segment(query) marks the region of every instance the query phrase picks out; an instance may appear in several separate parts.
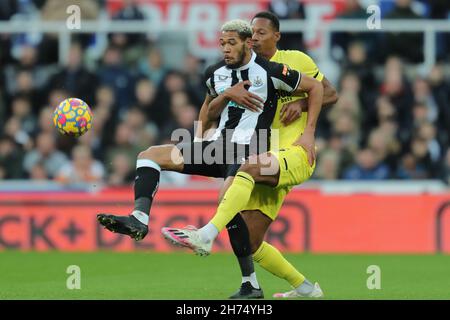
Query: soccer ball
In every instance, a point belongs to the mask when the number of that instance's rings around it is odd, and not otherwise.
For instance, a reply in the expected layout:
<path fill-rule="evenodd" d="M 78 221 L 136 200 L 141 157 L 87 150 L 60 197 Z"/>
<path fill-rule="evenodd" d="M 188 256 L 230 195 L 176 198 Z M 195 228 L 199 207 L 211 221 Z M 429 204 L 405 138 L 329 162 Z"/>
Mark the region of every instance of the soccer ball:
<path fill-rule="evenodd" d="M 61 102 L 56 108 L 54 112 L 53 121 L 56 128 L 60 133 L 66 135 L 74 137 L 78 137 L 84 134 L 91 128 L 92 124 L 92 113 L 89 107 L 85 102 L 80 99 L 76 98 L 68 98 Z"/>

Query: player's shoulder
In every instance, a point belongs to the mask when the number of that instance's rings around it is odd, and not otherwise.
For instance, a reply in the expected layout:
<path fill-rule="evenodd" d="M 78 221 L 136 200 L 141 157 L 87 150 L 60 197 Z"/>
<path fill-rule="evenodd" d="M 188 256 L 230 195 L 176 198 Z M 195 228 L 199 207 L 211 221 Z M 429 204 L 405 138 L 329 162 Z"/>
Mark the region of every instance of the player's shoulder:
<path fill-rule="evenodd" d="M 279 62 L 268 60 L 267 59 L 263 57 L 258 55 L 255 60 L 255 63 L 259 65 L 266 70 L 270 72 L 272 72 L 280 68 L 281 67 L 282 69 L 283 64 Z"/>
<path fill-rule="evenodd" d="M 302 62 L 306 62 L 313 61 L 313 60 L 309 55 L 302 51 L 298 50 L 278 50 L 277 53 L 277 57 L 282 60 L 291 59 Z"/>
<path fill-rule="evenodd" d="M 206 78 L 208 78 L 212 76 L 216 70 L 217 70 L 225 66 L 226 65 L 224 60 L 222 60 L 214 64 L 210 65 L 206 68 L 204 73 Z"/>

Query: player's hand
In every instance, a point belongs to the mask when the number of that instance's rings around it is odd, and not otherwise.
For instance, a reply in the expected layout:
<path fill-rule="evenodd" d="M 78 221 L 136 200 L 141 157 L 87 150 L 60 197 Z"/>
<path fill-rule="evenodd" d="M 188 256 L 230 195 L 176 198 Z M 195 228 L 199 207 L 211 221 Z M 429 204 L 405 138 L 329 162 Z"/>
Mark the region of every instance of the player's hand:
<path fill-rule="evenodd" d="M 316 158 L 315 149 L 315 139 L 314 132 L 310 131 L 305 131 L 293 144 L 293 145 L 297 145 L 302 147 L 306 150 L 309 165 L 312 166 Z"/>
<path fill-rule="evenodd" d="M 290 124 L 301 117 L 302 112 L 306 105 L 305 100 L 306 99 L 302 99 L 287 103 L 283 105 L 280 111 L 280 121 L 286 126 Z"/>
<path fill-rule="evenodd" d="M 247 85 L 251 86 L 251 81 L 247 80 L 238 83 L 231 87 L 226 90 L 224 94 L 230 100 L 252 111 L 258 112 L 261 111 L 264 105 L 264 100 L 257 95 L 246 90 L 244 86 Z"/>

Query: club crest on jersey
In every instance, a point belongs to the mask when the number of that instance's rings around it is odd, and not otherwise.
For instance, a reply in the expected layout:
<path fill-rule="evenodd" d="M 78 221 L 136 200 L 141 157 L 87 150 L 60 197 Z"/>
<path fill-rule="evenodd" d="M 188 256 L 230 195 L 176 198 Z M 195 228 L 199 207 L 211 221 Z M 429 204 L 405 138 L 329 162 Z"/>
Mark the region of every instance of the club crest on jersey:
<path fill-rule="evenodd" d="M 258 75 L 252 82 L 252 86 L 257 87 L 261 87 L 263 85 L 263 81 Z"/>

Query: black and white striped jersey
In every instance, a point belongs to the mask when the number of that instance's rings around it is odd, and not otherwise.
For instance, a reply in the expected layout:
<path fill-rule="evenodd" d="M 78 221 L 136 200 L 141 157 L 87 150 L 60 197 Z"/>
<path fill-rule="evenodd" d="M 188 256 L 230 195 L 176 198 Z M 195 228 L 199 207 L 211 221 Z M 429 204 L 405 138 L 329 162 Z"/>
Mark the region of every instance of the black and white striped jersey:
<path fill-rule="evenodd" d="M 297 71 L 291 69 L 286 65 L 268 61 L 264 58 L 257 56 L 253 51 L 250 61 L 245 65 L 234 69 L 228 68 L 224 61 L 218 63 L 207 68 L 205 74 L 205 80 L 209 96 L 215 97 L 224 92 L 225 90 L 241 81 L 249 80 L 252 84 L 247 90 L 261 97 L 264 101 L 264 106 L 262 111 L 257 112 L 249 110 L 231 101 L 228 104 L 221 113 L 218 126 L 214 134 L 210 140 L 215 140 L 222 136 L 232 142 L 238 144 L 250 144 L 252 137 L 259 134 L 261 129 L 266 130 L 270 136 L 270 128 L 276 111 L 277 103 L 277 90 L 282 90 L 290 93 L 296 90 L 300 82 L 301 76 Z"/>

